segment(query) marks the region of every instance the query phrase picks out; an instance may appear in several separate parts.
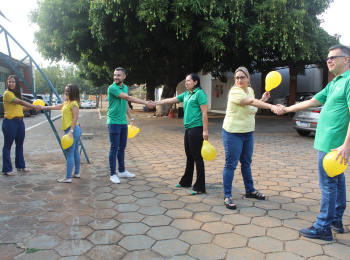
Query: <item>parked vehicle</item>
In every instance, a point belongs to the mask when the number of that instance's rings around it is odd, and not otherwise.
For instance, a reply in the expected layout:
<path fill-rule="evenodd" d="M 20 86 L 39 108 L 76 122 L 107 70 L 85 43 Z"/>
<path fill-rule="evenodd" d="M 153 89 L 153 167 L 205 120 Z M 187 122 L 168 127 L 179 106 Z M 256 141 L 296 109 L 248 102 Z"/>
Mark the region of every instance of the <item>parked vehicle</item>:
<path fill-rule="evenodd" d="M 316 129 L 318 121 L 319 116 L 323 106 L 318 107 L 314 108 L 309 108 L 305 110 L 296 112 L 292 120 L 293 128 L 296 129 L 297 133 L 302 136 L 307 136 L 312 132 L 316 133 Z"/>
<path fill-rule="evenodd" d="M 83 100 L 80 105 L 80 108 L 91 108 L 89 109 L 93 108 L 96 108 L 96 102 L 91 100 Z"/>
<path fill-rule="evenodd" d="M 25 101 L 32 104 L 36 99 L 32 98 L 33 99 L 28 98 L 25 94 L 24 97 L 22 94 L 22 98 L 24 102 Z M 31 110 L 24 111 L 22 112 L 26 112 L 29 111 L 30 115 L 35 115 L 39 112 L 38 111 L 34 109 L 29 109 Z"/>

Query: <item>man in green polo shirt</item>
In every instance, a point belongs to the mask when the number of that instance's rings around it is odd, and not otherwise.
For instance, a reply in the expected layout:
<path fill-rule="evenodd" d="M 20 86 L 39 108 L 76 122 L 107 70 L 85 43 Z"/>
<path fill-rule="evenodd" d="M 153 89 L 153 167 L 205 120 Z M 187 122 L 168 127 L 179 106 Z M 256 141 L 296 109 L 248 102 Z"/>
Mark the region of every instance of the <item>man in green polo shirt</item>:
<path fill-rule="evenodd" d="M 108 98 L 109 104 L 107 116 L 107 123 L 109 131 L 110 142 L 109 163 L 111 176 L 110 177 L 111 183 L 120 183 L 119 177 L 135 177 L 135 174 L 128 172 L 125 168 L 124 157 L 125 159 L 125 150 L 127 142 L 127 137 L 128 131 L 126 114 L 127 114 L 132 125 L 134 120 L 131 115 L 129 105 L 128 107 L 128 102 L 143 104 L 152 108 L 155 106 L 151 103 L 128 95 L 128 87 L 124 83 L 126 76 L 125 70 L 122 68 L 116 68 L 114 72 L 114 83 L 108 87 Z M 116 174 L 116 161 L 118 158 L 118 176 Z"/>
<path fill-rule="evenodd" d="M 310 228 L 300 230 L 301 234 L 306 237 L 331 241 L 333 238 L 331 229 L 336 232 L 343 233 L 344 231 L 342 220 L 346 205 L 346 185 L 344 173 L 334 177 L 329 177 L 326 173 L 323 167 L 323 157 L 332 150 L 339 152 L 336 159 L 340 156 L 342 161 L 348 162 L 350 150 L 350 133 L 349 129 L 350 113 L 350 71 L 349 62 L 350 50 L 346 46 L 340 45 L 335 45 L 329 49 L 329 53 L 326 60 L 329 71 L 333 73 L 336 77 L 321 91 L 314 96 L 311 100 L 300 103 L 287 108 L 281 107 L 280 114 L 290 112 L 300 111 L 312 107 L 324 105 L 319 117 L 315 139 L 314 148 L 318 150 L 318 162 L 319 184 L 322 193 L 321 202 L 321 209 L 316 221 Z"/>

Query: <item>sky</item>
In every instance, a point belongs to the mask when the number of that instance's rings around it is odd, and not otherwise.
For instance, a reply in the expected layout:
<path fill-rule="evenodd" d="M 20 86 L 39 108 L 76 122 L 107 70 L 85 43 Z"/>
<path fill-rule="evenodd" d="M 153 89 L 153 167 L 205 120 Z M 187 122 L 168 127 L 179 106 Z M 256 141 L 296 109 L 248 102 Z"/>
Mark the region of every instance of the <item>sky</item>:
<path fill-rule="evenodd" d="M 37 47 L 33 42 L 34 40 L 34 32 L 38 30 L 38 26 L 29 24 L 28 13 L 37 7 L 37 0 L 0 0 L 0 9 L 11 22 L 8 21 L 1 17 L 0 18 L 0 23 L 24 48 L 36 62 L 40 66 L 46 67 L 51 64 L 49 61 L 45 61 L 43 57 L 36 51 Z M 350 7 L 350 0 L 334 0 L 331 4 L 329 9 L 320 17 L 324 22 L 320 25 L 331 35 L 337 34 L 341 35 L 340 42 L 345 45 L 350 46 L 350 26 L 348 18 Z M 21 60 L 24 56 L 23 51 L 18 51 L 14 49 L 11 54 L 16 58 Z M 6 46 L 3 39 L 0 37 L 0 52 L 6 50 Z"/>

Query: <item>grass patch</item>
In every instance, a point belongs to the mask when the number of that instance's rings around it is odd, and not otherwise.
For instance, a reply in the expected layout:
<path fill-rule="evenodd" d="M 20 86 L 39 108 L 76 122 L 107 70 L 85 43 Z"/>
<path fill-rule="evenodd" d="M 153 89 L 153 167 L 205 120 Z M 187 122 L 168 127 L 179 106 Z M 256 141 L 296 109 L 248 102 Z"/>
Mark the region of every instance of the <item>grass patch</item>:
<path fill-rule="evenodd" d="M 30 248 L 27 248 L 26 251 L 26 253 L 34 253 L 38 251 L 44 251 L 45 249 Z"/>

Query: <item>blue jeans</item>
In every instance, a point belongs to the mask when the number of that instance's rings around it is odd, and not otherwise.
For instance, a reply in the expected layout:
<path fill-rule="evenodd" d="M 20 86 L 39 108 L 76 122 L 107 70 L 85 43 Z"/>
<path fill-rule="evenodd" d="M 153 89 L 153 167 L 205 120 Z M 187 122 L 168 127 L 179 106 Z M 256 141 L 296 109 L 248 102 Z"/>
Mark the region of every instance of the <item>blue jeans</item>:
<path fill-rule="evenodd" d="M 125 170 L 125 164 L 124 160 L 125 156 L 125 150 L 127 142 L 127 140 L 128 128 L 126 124 L 110 124 L 109 126 L 108 124 L 110 142 L 109 163 L 110 168 L 111 176 L 116 175 L 116 161 L 118 158 L 118 171 L 120 172 L 124 172 Z"/>
<path fill-rule="evenodd" d="M 315 228 L 330 228 L 331 223 L 334 221 L 341 221 L 346 207 L 346 184 L 345 177 L 344 173 L 341 174 L 334 177 L 329 177 L 325 171 L 323 167 L 323 159 L 327 153 L 318 150 L 318 163 L 319 185 L 322 193 L 321 200 L 321 205 L 320 212 L 314 225 Z"/>
<path fill-rule="evenodd" d="M 74 136 L 74 141 L 72 146 L 65 150 L 66 152 L 67 157 L 66 178 L 68 179 L 72 178 L 73 166 L 75 166 L 75 170 L 74 173 L 79 175 L 80 171 L 81 157 L 79 151 L 79 137 L 81 136 L 82 132 L 82 131 L 79 125 L 76 125 L 74 129 L 73 138 Z M 70 127 L 64 131 L 66 135 L 69 131 L 71 127 Z"/>
<path fill-rule="evenodd" d="M 225 166 L 223 172 L 223 184 L 225 197 L 231 197 L 232 186 L 232 182 L 234 177 L 234 172 L 236 168 L 239 160 L 241 164 L 241 170 L 245 187 L 246 193 L 250 193 L 255 191 L 252 177 L 251 168 L 252 158 L 254 146 L 253 132 L 241 133 L 230 133 L 223 129 L 222 132 L 223 143 L 225 151 Z"/>
<path fill-rule="evenodd" d="M 12 172 L 13 170 L 11 160 L 11 148 L 14 141 L 16 145 L 15 152 L 15 168 L 20 169 L 26 168 L 23 153 L 23 145 L 25 137 L 25 127 L 23 119 L 11 119 L 3 118 L 2 129 L 4 137 L 4 143 L 2 157 L 3 155 L 3 163 L 2 172 L 5 173 Z"/>

